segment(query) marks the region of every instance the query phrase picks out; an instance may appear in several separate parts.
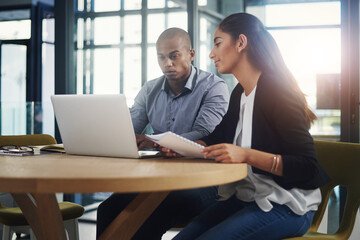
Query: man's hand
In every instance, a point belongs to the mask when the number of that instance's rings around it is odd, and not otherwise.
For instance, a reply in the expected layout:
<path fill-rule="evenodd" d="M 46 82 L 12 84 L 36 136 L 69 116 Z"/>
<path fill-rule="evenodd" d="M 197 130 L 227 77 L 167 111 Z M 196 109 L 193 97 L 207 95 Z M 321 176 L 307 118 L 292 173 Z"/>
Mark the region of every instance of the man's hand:
<path fill-rule="evenodd" d="M 207 145 L 204 141 L 200 140 L 196 140 L 193 142 L 195 142 L 205 147 L 207 147 Z"/>
<path fill-rule="evenodd" d="M 136 139 L 137 145 L 139 150 L 144 149 L 151 149 L 157 146 L 156 144 L 155 146 L 155 143 L 145 137 L 145 135 L 136 134 Z"/>
<path fill-rule="evenodd" d="M 171 150 L 171 149 L 160 146 L 159 146 L 158 150 L 160 151 L 163 157 L 183 157 L 183 156 Z M 206 143 L 201 140 L 196 140 L 195 142 L 205 147 L 207 146 Z M 159 145 L 155 143 L 155 146 L 157 146 Z"/>
<path fill-rule="evenodd" d="M 179 154 L 171 150 L 171 149 L 160 146 L 159 146 L 158 150 L 160 151 L 163 157 L 181 157 L 183 156 Z"/>

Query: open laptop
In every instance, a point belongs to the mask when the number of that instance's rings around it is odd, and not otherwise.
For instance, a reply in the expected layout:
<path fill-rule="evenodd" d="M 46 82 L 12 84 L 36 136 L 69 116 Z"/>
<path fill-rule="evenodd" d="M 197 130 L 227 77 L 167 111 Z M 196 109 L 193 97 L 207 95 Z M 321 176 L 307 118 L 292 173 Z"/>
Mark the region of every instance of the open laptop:
<path fill-rule="evenodd" d="M 125 95 L 120 94 L 114 95 L 52 95 L 51 99 L 53 106 L 55 115 L 66 153 L 71 154 L 116 157 L 136 158 L 158 156 L 160 155 L 158 151 L 138 151 L 137 145 L 130 114 L 126 101 Z"/>

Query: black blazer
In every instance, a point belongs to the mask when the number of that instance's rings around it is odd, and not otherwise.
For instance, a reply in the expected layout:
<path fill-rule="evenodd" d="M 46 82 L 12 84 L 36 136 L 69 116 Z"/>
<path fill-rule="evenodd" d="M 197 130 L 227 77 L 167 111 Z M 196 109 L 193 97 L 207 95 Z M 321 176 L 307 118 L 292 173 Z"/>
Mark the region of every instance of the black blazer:
<path fill-rule="evenodd" d="M 303 189 L 314 189 L 323 185 L 329 181 L 329 178 L 316 159 L 316 152 L 314 147 L 313 140 L 309 132 L 304 111 L 304 105 L 300 99 L 275 77 L 262 74 L 258 82 L 254 102 L 252 129 L 252 149 L 281 155 L 283 160 L 283 176 L 279 176 L 266 172 L 252 166 L 253 172 L 270 176 L 281 186 L 286 189 L 290 189 L 295 187 Z M 210 135 L 201 139 L 208 145 L 223 143 L 233 143 L 234 136 L 239 119 L 240 101 L 241 95 L 244 90 L 239 83 L 234 89 L 230 98 L 229 108 L 223 119 L 220 123 Z"/>

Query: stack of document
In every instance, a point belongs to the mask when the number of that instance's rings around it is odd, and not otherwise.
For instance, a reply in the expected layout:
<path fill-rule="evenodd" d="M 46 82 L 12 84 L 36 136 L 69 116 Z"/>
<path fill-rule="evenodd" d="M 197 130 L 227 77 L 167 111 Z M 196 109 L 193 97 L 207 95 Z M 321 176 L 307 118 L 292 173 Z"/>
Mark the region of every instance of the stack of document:
<path fill-rule="evenodd" d="M 183 156 L 189 157 L 204 158 L 204 154 L 199 151 L 205 147 L 195 142 L 185 138 L 170 131 L 167 132 L 161 134 L 151 135 L 146 134 L 147 138 L 153 141 L 161 146 L 168 148 L 179 154 Z"/>

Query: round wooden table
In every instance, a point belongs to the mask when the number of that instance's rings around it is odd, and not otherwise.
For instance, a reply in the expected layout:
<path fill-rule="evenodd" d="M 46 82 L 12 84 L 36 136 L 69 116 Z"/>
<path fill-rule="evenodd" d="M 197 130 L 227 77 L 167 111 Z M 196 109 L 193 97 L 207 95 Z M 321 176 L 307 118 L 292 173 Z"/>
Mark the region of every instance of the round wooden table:
<path fill-rule="evenodd" d="M 170 191 L 219 185 L 237 181 L 246 177 L 247 171 L 246 164 L 220 164 L 210 160 L 182 158 L 174 158 L 170 159 L 162 158 L 134 159 L 84 156 L 51 153 L 32 156 L 17 157 L 13 156 L 0 156 L 0 192 L 11 192 L 24 213 L 38 240 L 45 239 L 66 239 L 64 228 L 55 195 L 56 192 L 71 193 L 116 192 L 124 193 L 137 192 L 141 193 L 129 205 L 112 223 L 101 235 L 100 239 L 130 239 L 140 226 L 167 195 Z"/>

